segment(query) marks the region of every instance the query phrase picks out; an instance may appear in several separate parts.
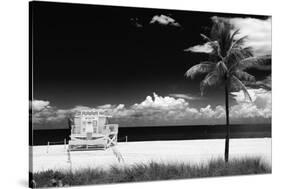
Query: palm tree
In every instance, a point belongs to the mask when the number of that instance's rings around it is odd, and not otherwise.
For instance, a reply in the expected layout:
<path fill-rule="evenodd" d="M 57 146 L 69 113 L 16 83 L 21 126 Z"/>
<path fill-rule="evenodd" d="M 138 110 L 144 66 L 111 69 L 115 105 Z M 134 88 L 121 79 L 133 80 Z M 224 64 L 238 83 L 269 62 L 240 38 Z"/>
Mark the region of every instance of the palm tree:
<path fill-rule="evenodd" d="M 251 98 L 243 81 L 255 82 L 255 77 L 245 71 L 248 68 L 253 67 L 261 69 L 266 68 L 270 66 L 267 60 L 271 59 L 270 55 L 259 57 L 253 57 L 252 47 L 245 47 L 246 36 L 238 38 L 239 30 L 235 30 L 229 22 L 217 20 L 213 25 L 210 34 L 210 38 L 202 34 L 200 35 L 207 41 L 205 45 L 209 46 L 211 50 L 209 52 L 209 59 L 193 66 L 184 74 L 192 79 L 198 74 L 205 74 L 205 78 L 201 81 L 200 86 L 201 95 L 204 95 L 204 89 L 209 86 L 220 85 L 224 85 L 225 99 L 226 123 L 225 150 L 225 162 L 228 162 L 229 156 L 229 137 L 230 133 L 229 118 L 229 95 L 231 91 L 235 91 L 242 90 L 246 99 L 251 100 Z"/>

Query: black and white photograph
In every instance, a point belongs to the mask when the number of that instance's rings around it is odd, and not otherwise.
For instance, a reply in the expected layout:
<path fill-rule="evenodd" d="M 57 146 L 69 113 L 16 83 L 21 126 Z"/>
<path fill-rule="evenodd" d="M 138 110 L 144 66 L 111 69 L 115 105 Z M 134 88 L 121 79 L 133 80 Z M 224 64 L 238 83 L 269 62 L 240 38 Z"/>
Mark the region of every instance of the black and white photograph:
<path fill-rule="evenodd" d="M 29 5 L 29 187 L 36 188 L 107 184 L 231 176 L 271 174 L 272 168 L 272 15 L 214 12 L 121 6 L 31 1 Z"/>

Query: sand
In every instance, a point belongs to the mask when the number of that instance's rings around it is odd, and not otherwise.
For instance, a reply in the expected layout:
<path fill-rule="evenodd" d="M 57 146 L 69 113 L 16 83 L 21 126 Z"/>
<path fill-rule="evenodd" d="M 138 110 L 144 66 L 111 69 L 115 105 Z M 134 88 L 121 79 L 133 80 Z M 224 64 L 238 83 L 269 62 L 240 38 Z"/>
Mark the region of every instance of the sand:
<path fill-rule="evenodd" d="M 70 152 L 71 163 L 68 162 L 69 157 L 66 148 L 62 145 L 44 146 L 37 146 L 31 147 L 33 152 L 33 166 L 30 171 L 37 172 L 51 169 L 52 170 L 69 170 L 70 168 L 74 171 L 83 168 L 95 168 L 108 169 L 111 165 L 126 166 L 130 166 L 137 163 L 146 163 L 152 161 L 167 163 L 173 163 L 180 162 L 194 164 L 200 164 L 205 163 L 212 159 L 223 158 L 224 152 L 224 140 L 220 139 L 212 139 L 210 140 L 191 140 L 169 141 L 156 141 L 134 142 L 121 142 L 115 147 L 118 152 L 122 154 L 124 161 L 119 162 L 114 154 L 112 149 L 93 151 L 76 151 Z M 257 139 L 230 139 L 230 159 L 234 158 L 253 157 L 260 157 L 265 162 L 271 165 L 271 138 L 261 138 Z"/>

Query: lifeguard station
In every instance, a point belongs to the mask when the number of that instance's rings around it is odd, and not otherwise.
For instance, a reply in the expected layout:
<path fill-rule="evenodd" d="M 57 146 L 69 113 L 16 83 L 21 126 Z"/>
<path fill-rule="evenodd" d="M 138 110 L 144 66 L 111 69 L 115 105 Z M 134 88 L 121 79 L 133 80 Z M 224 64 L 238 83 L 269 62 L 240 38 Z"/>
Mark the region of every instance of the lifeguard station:
<path fill-rule="evenodd" d="M 69 120 L 69 125 L 71 129 L 71 133 L 68 148 L 70 151 L 81 150 L 87 150 L 106 149 L 117 144 L 118 124 L 109 124 L 109 118 L 113 116 L 108 115 L 104 112 L 89 110 L 85 110 L 76 112 L 73 118 Z"/>

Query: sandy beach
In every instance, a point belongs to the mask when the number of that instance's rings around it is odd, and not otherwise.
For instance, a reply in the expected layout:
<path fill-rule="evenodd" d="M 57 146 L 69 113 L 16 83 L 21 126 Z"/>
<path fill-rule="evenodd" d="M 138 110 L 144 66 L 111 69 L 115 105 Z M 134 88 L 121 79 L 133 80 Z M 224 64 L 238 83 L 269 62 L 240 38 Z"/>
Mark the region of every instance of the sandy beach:
<path fill-rule="evenodd" d="M 167 163 L 174 163 L 179 162 L 195 164 L 201 163 L 199 164 L 205 163 L 212 159 L 219 158 L 223 158 L 224 150 L 224 139 L 217 139 L 215 140 L 192 140 L 170 141 L 156 141 L 134 142 L 121 142 L 115 147 L 122 155 L 124 162 L 119 162 L 114 154 L 112 149 L 93 151 L 74 151 L 70 153 L 71 165 L 69 162 L 69 157 L 66 150 L 67 146 L 61 145 L 43 146 L 35 146 L 31 147 L 33 150 L 33 166 L 30 171 L 37 172 L 51 169 L 52 170 L 67 170 L 71 168 L 74 171 L 83 168 L 97 168 L 108 169 L 111 165 L 128 166 L 139 163 L 146 163 L 151 161 Z M 257 139 L 253 138 L 254 139 L 230 139 L 230 159 L 234 158 L 251 157 L 259 157 L 267 163 L 271 164 L 271 138 L 261 138 Z"/>

